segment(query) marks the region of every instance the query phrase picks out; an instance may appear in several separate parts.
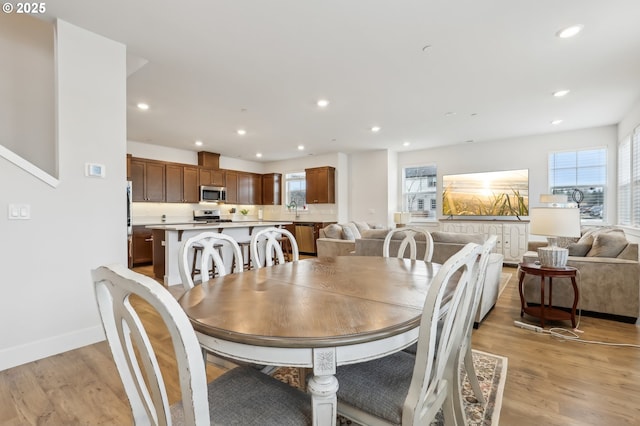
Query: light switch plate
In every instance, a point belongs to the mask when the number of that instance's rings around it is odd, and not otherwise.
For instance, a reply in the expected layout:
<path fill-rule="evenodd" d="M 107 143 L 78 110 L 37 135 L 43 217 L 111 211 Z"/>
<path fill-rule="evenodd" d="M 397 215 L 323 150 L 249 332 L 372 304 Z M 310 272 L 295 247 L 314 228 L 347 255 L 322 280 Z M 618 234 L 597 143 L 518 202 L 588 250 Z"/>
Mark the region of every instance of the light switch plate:
<path fill-rule="evenodd" d="M 8 219 L 13 220 L 30 220 L 30 205 L 26 204 L 9 204 L 8 209 Z"/>

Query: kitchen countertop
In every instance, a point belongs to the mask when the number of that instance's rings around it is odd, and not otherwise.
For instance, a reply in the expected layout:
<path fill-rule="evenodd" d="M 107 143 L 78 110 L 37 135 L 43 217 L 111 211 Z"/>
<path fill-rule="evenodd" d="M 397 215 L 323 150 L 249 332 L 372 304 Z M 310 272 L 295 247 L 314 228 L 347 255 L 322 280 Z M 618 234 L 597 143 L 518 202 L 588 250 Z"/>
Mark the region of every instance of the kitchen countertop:
<path fill-rule="evenodd" d="M 183 223 L 175 224 L 159 224 L 147 225 L 146 227 L 151 229 L 171 231 L 184 231 L 193 230 L 216 229 L 238 228 L 260 226 L 275 226 L 292 224 L 292 221 L 239 221 L 237 222 L 214 222 L 210 223 L 200 222 Z"/>

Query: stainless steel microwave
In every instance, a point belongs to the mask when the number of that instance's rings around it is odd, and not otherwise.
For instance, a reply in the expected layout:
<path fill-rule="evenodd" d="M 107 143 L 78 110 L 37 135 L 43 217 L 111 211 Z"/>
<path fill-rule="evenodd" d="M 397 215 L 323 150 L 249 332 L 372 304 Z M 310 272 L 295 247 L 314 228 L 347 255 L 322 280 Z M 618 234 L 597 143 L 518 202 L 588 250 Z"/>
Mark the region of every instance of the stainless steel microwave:
<path fill-rule="evenodd" d="M 226 187 L 204 186 L 200 186 L 200 202 L 209 202 L 224 203 L 226 199 Z"/>

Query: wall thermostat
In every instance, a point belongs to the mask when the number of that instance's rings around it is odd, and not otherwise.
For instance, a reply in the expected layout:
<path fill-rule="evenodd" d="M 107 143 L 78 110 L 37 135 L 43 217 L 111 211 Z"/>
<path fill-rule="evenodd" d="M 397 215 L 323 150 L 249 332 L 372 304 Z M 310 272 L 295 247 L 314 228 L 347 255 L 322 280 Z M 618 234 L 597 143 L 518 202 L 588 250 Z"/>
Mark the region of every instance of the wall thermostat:
<path fill-rule="evenodd" d="M 85 174 L 86 176 L 95 177 L 99 177 L 104 178 L 105 176 L 105 166 L 101 164 L 93 163 L 86 163 Z"/>

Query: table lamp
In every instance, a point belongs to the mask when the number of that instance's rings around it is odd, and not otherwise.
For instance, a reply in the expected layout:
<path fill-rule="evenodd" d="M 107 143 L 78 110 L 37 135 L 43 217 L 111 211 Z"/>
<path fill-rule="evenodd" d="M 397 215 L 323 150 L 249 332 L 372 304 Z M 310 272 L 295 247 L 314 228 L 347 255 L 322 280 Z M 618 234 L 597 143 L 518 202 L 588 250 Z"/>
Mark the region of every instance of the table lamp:
<path fill-rule="evenodd" d="M 550 246 L 538 248 L 538 255 L 541 265 L 546 267 L 561 268 L 566 266 L 568 255 L 568 249 L 557 246 L 557 237 L 580 237 L 580 212 L 578 208 L 538 207 L 530 210 L 531 234 L 546 236 Z"/>
<path fill-rule="evenodd" d="M 402 227 L 403 227 L 410 222 L 411 218 L 411 213 L 409 212 L 395 212 L 394 215 L 394 224 L 395 222 L 397 228 Z"/>

